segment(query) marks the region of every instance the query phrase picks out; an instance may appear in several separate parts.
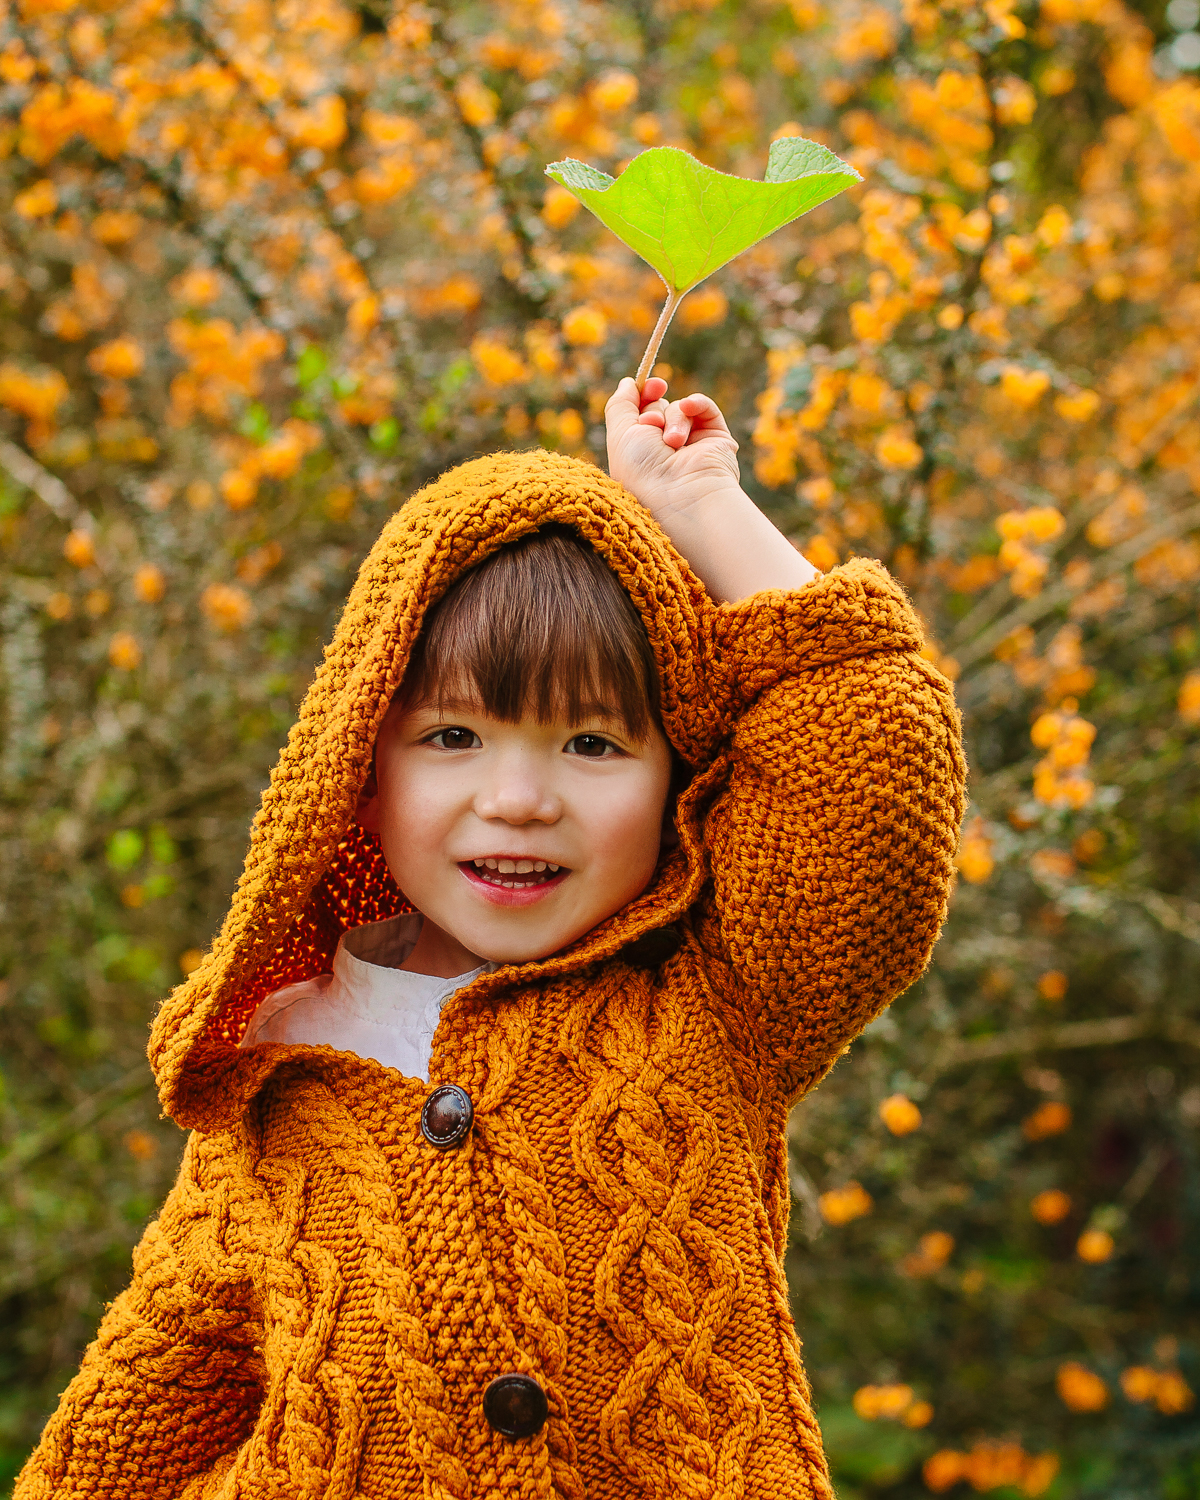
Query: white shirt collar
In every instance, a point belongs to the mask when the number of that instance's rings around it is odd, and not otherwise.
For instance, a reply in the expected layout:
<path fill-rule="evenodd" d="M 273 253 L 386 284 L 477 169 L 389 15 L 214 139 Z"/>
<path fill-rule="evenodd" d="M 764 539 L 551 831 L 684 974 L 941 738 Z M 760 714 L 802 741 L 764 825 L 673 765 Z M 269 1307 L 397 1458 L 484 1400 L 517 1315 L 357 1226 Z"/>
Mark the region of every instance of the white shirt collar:
<path fill-rule="evenodd" d="M 346 931 L 341 939 L 333 961 L 333 972 L 276 991 L 262 1002 L 251 1019 L 241 1045 L 250 1046 L 260 1042 L 327 1045 L 371 1057 L 410 1076 L 427 1078 L 433 1036 L 445 1001 L 480 975 L 498 967 L 487 962 L 464 974 L 447 978 L 415 973 L 395 967 L 406 960 L 418 939 L 423 918 L 415 912 Z"/>

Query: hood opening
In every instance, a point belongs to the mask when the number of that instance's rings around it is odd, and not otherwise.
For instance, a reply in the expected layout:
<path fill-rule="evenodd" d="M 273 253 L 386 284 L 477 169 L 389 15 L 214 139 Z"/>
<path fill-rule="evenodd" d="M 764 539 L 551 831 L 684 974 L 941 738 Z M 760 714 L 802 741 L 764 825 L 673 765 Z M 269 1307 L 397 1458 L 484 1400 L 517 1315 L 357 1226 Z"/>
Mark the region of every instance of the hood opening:
<path fill-rule="evenodd" d="M 541 451 L 493 455 L 461 465 L 408 500 L 386 525 L 363 565 L 271 779 L 252 829 L 245 867 L 221 930 L 199 967 L 163 1002 L 148 1047 L 164 1110 L 183 1126 L 224 1127 L 239 1116 L 280 1049 L 236 1047 L 255 1008 L 273 990 L 327 972 L 344 930 L 413 910 L 390 875 L 377 838 L 353 821 L 360 793 L 372 766 L 376 731 L 404 674 L 427 613 L 458 579 L 505 545 L 551 524 L 572 529 L 611 569 L 646 626 L 659 685 L 662 726 L 678 758 L 681 784 L 709 762 L 725 729 L 701 663 L 714 609 L 703 587 L 644 508 L 591 463 Z M 630 922 L 649 926 L 662 898 L 675 902 L 656 876 L 657 896 L 642 895 L 629 911 Z M 659 871 L 677 897 L 695 882 L 678 856 Z M 554 971 L 573 960 L 551 960 Z"/>
<path fill-rule="evenodd" d="M 416 910 L 399 890 L 386 863 L 378 837 L 355 823 L 347 830 L 319 884 L 313 890 L 304 908 L 284 933 L 275 951 L 256 969 L 250 979 L 211 1018 L 196 1044 L 204 1050 L 237 1047 L 255 1010 L 266 996 L 281 988 L 330 972 L 340 938 L 346 930 Z"/>

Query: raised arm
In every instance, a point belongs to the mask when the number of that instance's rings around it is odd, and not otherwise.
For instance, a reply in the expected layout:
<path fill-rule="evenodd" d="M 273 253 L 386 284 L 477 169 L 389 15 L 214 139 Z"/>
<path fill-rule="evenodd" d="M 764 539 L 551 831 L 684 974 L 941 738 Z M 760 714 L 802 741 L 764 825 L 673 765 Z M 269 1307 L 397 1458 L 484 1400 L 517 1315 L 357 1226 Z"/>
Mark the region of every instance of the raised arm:
<path fill-rule="evenodd" d="M 239 1445 L 252 1427 L 261 1400 L 260 1367 L 261 1326 L 245 1316 L 245 1285 L 223 1243 L 221 1200 L 229 1188 L 221 1183 L 220 1142 L 192 1138 L 174 1189 L 135 1251 L 133 1283 L 113 1303 L 16 1484 L 13 1500 L 58 1500 L 70 1496 L 98 1500 L 179 1500 L 190 1482 Z"/>
<path fill-rule="evenodd" d="M 949 683 L 920 655 L 920 627 L 899 586 L 877 564 L 857 560 L 795 592 L 762 594 L 717 611 L 712 655 L 730 718 L 729 776 L 706 816 L 706 841 L 714 879 L 709 935 L 729 999 L 741 1010 L 787 1096 L 816 1083 L 848 1041 L 923 971 L 944 918 L 961 815 L 965 771 L 957 715 Z"/>
<path fill-rule="evenodd" d="M 923 971 L 945 914 L 962 807 L 965 770 L 951 685 L 921 656 L 922 630 L 900 587 L 876 564 L 859 560 L 822 577 L 741 491 L 735 443 L 716 404 L 698 393 L 667 405 L 664 381 L 649 380 L 640 397 L 633 380 L 623 380 L 607 406 L 610 471 L 650 510 L 717 602 L 708 654 L 714 701 L 724 707 L 729 748 L 726 781 L 707 812 L 705 836 L 714 882 L 704 937 L 719 986 L 744 1018 L 788 1096 L 817 1081 L 851 1037 Z"/>

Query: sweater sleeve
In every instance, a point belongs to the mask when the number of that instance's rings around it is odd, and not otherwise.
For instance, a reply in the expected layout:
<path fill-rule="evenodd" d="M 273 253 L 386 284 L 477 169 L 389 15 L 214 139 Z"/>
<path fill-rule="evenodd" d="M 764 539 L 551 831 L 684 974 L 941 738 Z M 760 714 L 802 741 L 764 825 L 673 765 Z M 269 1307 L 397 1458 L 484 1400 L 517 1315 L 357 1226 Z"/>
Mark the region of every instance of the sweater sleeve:
<path fill-rule="evenodd" d="M 260 1363 L 261 1325 L 247 1315 L 247 1284 L 241 1268 L 221 1243 L 228 1185 L 222 1170 L 222 1138 L 191 1137 L 176 1185 L 134 1252 L 133 1282 L 113 1303 L 16 1484 L 13 1500 L 53 1500 L 74 1495 L 92 1500 L 178 1500 L 189 1484 L 242 1442 L 252 1426 L 261 1400 Z"/>
<path fill-rule="evenodd" d="M 714 697 L 728 708 L 729 772 L 704 824 L 714 890 L 707 946 L 724 971 L 724 985 L 789 1098 L 815 1083 L 851 1039 L 924 970 L 945 915 L 963 801 L 964 770 L 958 717 L 949 683 L 921 655 L 921 626 L 899 587 L 879 565 L 856 560 L 798 591 L 764 593 L 716 611 L 713 629 Z"/>

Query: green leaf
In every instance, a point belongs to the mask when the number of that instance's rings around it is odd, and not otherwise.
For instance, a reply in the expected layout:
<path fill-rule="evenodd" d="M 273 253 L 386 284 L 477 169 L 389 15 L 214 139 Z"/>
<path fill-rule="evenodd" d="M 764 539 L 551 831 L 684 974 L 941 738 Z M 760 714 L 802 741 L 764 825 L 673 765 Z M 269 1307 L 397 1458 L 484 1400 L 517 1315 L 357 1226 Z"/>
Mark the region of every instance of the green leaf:
<path fill-rule="evenodd" d="M 314 384 L 326 369 L 328 362 L 328 355 L 319 345 L 309 344 L 302 352 L 297 363 L 295 372 L 298 384 L 305 389 Z"/>
<path fill-rule="evenodd" d="M 106 851 L 108 863 L 114 870 L 123 871 L 130 869 L 140 861 L 145 849 L 145 842 L 141 833 L 136 830 L 126 829 L 114 833 L 108 841 Z"/>
<path fill-rule="evenodd" d="M 399 437 L 399 425 L 395 417 L 386 417 L 375 422 L 369 427 L 368 436 L 372 446 L 383 452 L 390 452 L 395 448 Z"/>
<path fill-rule="evenodd" d="M 571 158 L 545 167 L 546 174 L 568 189 L 661 275 L 670 293 L 680 296 L 761 239 L 861 180 L 858 172 L 821 144 L 791 136 L 772 143 L 765 180 L 760 182 L 719 172 L 676 147 L 655 147 L 640 153 L 617 179 Z"/>
<path fill-rule="evenodd" d="M 454 395 L 473 373 L 474 365 L 469 355 L 460 355 L 443 372 L 438 381 L 438 388 L 443 395 L 448 397 Z"/>
<path fill-rule="evenodd" d="M 176 884 L 172 876 L 164 873 L 152 875 L 142 882 L 143 899 L 148 903 L 166 896 L 173 892 Z"/>
<path fill-rule="evenodd" d="M 166 829 L 160 825 L 153 825 L 149 831 L 149 841 L 152 858 L 157 863 L 167 865 L 174 863 L 178 857 L 178 848 Z"/>
<path fill-rule="evenodd" d="M 260 444 L 266 443 L 271 434 L 271 426 L 269 413 L 261 403 L 255 402 L 247 406 L 238 425 L 239 432 L 244 436 Z"/>

